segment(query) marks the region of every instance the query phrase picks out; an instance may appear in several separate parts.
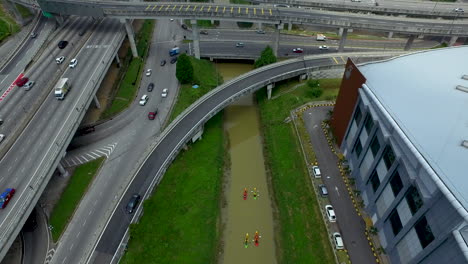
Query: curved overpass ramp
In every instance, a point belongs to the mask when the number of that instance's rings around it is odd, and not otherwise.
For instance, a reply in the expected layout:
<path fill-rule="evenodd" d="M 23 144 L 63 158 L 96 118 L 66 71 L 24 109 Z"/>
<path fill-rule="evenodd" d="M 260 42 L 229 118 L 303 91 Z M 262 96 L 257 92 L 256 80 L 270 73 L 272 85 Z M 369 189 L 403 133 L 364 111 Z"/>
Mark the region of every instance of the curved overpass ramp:
<path fill-rule="evenodd" d="M 154 188 L 161 180 L 164 173 L 182 148 L 203 125 L 207 121 L 225 107 L 243 95 L 254 92 L 272 83 L 317 71 L 343 68 L 344 63 L 338 64 L 332 59 L 333 55 L 320 55 L 288 60 L 263 67 L 245 74 L 222 85 L 199 99 L 181 114 L 155 139 L 150 147 L 150 152 L 136 174 L 115 208 L 113 213 L 93 251 L 88 263 L 108 263 L 114 254 L 114 261 L 118 260 L 125 246 L 123 242 L 128 239 L 128 222 L 124 211 L 116 208 L 124 208 L 127 201 L 133 193 L 144 193 L 144 200 L 148 197 Z M 346 57 L 350 57 L 357 63 L 377 60 L 403 54 L 403 52 L 381 53 L 382 52 L 342 54 Z M 140 206 L 131 221 L 135 223 L 142 212 L 142 207 Z"/>

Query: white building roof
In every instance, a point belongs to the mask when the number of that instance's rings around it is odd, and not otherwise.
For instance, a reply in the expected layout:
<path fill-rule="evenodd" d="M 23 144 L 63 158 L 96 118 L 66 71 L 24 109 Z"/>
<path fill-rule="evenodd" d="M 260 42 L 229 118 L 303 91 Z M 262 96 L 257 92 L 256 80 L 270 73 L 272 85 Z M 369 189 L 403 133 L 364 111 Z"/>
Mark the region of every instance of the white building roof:
<path fill-rule="evenodd" d="M 468 88 L 468 80 L 461 79 L 463 75 L 468 75 L 468 47 L 461 47 L 437 49 L 399 57 L 391 60 L 359 66 L 359 69 L 367 79 L 366 84 L 371 90 L 420 153 L 447 187 L 463 206 L 468 210 L 468 148 L 462 146 L 462 142 L 468 139 L 468 93 L 456 89 L 458 84 Z"/>

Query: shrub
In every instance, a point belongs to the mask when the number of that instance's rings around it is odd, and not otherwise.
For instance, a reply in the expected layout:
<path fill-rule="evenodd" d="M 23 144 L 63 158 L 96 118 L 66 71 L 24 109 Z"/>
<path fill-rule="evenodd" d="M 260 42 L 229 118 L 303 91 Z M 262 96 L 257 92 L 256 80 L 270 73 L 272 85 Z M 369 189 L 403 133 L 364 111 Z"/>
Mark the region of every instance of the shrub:
<path fill-rule="evenodd" d="M 267 46 L 262 52 L 259 59 L 256 61 L 255 62 L 254 67 L 257 68 L 270 64 L 275 63 L 277 60 L 276 56 L 275 56 L 271 47 L 269 46 Z"/>
<path fill-rule="evenodd" d="M 176 76 L 179 81 L 183 84 L 186 84 L 192 82 L 193 78 L 193 67 L 191 63 L 190 58 L 185 54 L 181 54 L 178 59 L 178 61 L 176 67 Z"/>

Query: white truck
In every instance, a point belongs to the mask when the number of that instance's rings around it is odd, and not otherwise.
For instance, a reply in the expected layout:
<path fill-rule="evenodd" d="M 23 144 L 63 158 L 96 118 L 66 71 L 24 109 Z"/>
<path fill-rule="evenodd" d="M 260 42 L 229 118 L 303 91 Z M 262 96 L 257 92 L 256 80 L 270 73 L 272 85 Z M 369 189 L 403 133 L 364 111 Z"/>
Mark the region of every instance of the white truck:
<path fill-rule="evenodd" d="M 57 83 L 54 89 L 54 94 L 55 96 L 58 100 L 62 100 L 66 97 L 65 96 L 70 89 L 71 88 L 68 81 L 68 78 L 61 78 Z"/>
<path fill-rule="evenodd" d="M 327 37 L 325 35 L 321 34 L 317 34 L 316 36 L 316 40 L 319 41 L 326 41 L 327 39 Z"/>

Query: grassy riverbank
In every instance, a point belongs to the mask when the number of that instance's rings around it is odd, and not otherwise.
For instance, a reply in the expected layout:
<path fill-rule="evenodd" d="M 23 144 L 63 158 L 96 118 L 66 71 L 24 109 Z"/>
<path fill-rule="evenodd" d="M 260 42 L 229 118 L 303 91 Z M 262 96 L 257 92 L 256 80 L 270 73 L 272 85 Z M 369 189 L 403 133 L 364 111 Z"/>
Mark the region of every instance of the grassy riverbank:
<path fill-rule="evenodd" d="M 325 90 L 320 98 L 311 98 L 307 91 L 308 87 L 305 85 L 296 89 L 291 89 L 298 83 L 294 81 L 286 82 L 277 86 L 273 95 L 278 94 L 282 95 L 273 100 L 267 100 L 265 90 L 257 93 L 264 136 L 264 149 L 266 161 L 271 179 L 275 202 L 278 207 L 278 228 L 275 233 L 278 244 L 279 263 L 335 263 L 335 258 L 328 238 L 328 234 L 324 224 L 318 203 L 306 169 L 299 143 L 292 124 L 284 122 L 291 110 L 310 101 L 328 99 L 337 94 L 341 79 L 332 79 L 328 80 L 320 80 L 320 86 Z"/>

